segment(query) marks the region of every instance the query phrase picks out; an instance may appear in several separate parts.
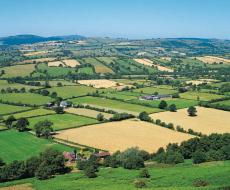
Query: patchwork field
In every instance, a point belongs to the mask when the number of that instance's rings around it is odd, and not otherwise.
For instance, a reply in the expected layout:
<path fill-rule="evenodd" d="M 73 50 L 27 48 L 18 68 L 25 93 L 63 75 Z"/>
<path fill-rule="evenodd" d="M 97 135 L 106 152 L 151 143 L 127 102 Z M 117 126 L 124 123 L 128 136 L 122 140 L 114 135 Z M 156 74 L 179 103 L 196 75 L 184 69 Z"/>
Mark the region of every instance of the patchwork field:
<path fill-rule="evenodd" d="M 93 67 L 82 67 L 84 68 L 79 68 L 78 71 L 78 73 L 83 73 L 91 75 L 95 73 L 94 72 L 92 68 Z"/>
<path fill-rule="evenodd" d="M 27 90 L 31 89 L 35 89 L 40 88 L 36 86 L 32 86 L 16 83 L 8 83 L 7 80 L 0 80 L 0 90 L 2 89 L 6 89 L 10 87 L 11 88 L 15 88 L 20 90 L 21 88 L 25 88 Z"/>
<path fill-rule="evenodd" d="M 113 62 L 118 58 L 114 57 L 97 57 L 98 60 L 102 61 L 107 64 L 115 63 Z"/>
<path fill-rule="evenodd" d="M 13 103 L 18 103 L 34 105 L 41 105 L 45 104 L 50 101 L 51 101 L 51 98 L 47 96 L 43 96 L 38 94 L 30 93 L 8 93 L 4 94 L 0 94 L 0 100 L 4 101 L 5 102 L 7 101 Z"/>
<path fill-rule="evenodd" d="M 137 92 L 147 94 L 155 94 L 153 93 L 158 92 L 160 94 L 172 94 L 177 93 L 177 90 L 175 90 L 167 88 L 162 88 L 157 86 L 155 87 L 149 87 L 141 88 L 133 90 L 133 92 Z"/>
<path fill-rule="evenodd" d="M 183 109 L 179 110 L 176 112 L 165 112 L 153 114 L 151 114 L 151 116 L 154 120 L 159 119 L 164 122 L 169 123 L 173 123 L 175 127 L 176 126 L 179 125 L 185 129 L 187 129 L 185 130 L 191 129 L 197 132 L 200 132 L 204 134 L 219 133 L 229 133 L 230 131 L 229 122 L 230 124 L 230 112 L 218 110 L 210 108 L 197 107 L 197 116 L 193 117 L 188 116 L 187 109 Z"/>
<path fill-rule="evenodd" d="M 30 56 L 43 55 L 49 53 L 46 51 L 34 51 L 36 52 L 31 52 L 23 54 L 25 56 Z"/>
<path fill-rule="evenodd" d="M 64 59 L 66 60 L 62 60 L 62 61 L 65 65 L 69 67 L 73 67 L 73 68 L 77 66 L 77 65 L 81 65 L 80 64 L 77 60 L 73 59 Z"/>
<path fill-rule="evenodd" d="M 28 64 L 24 65 L 18 65 L 6 67 L 4 67 L 1 69 L 5 71 L 5 74 L 2 76 L 7 78 L 12 77 L 22 76 L 21 77 L 29 76 L 31 72 L 33 72 L 35 69 L 35 64 Z"/>
<path fill-rule="evenodd" d="M 0 134 L 0 158 L 7 162 L 10 162 L 14 160 L 24 160 L 32 156 L 37 155 L 41 152 L 48 148 L 52 147 L 61 151 L 69 151 L 72 149 L 68 147 L 60 144 L 55 143 L 52 141 L 40 138 L 38 138 L 27 132 L 25 132 L 21 133 L 15 130 L 7 130 L 5 131 L 1 131 Z"/>
<path fill-rule="evenodd" d="M 5 114 L 3 115 L 8 114 L 9 114 L 21 111 L 23 111 L 31 109 L 30 107 L 15 106 L 13 105 L 4 104 L 0 103 L 0 115 Z"/>
<path fill-rule="evenodd" d="M 47 89 L 50 93 L 55 92 L 59 95 L 58 96 L 62 97 L 63 98 L 68 98 L 80 96 L 87 95 L 88 93 L 92 93 L 96 91 L 94 88 L 87 86 L 77 85 L 75 86 L 71 86 L 55 87 L 49 88 Z"/>
<path fill-rule="evenodd" d="M 206 56 L 202 57 L 197 57 L 195 58 L 205 63 L 211 64 L 218 63 L 222 63 L 220 62 L 230 64 L 230 60 L 229 59 L 225 59 L 220 57 L 210 56 Z"/>
<path fill-rule="evenodd" d="M 91 118 L 86 117 L 67 113 L 68 114 L 55 114 L 46 116 L 42 116 L 30 118 L 28 119 L 30 123 L 29 127 L 32 129 L 37 122 L 45 120 L 49 120 L 49 121 L 53 122 L 53 126 L 52 126 L 54 130 L 60 130 L 69 128 L 78 127 L 85 125 L 93 124 L 98 123 L 98 120 Z"/>
<path fill-rule="evenodd" d="M 65 67 L 65 64 L 61 61 L 51 61 L 53 62 L 48 62 L 48 66 L 51 67 Z"/>
<path fill-rule="evenodd" d="M 140 112 L 145 111 L 149 113 L 153 113 L 161 111 L 157 108 L 152 108 L 140 105 L 127 103 L 115 100 L 106 99 L 104 98 L 94 97 L 86 96 L 88 97 L 83 97 L 77 98 L 70 100 L 75 104 L 86 104 L 91 105 L 97 107 L 97 106 L 102 108 L 109 109 L 119 112 L 125 112 L 130 113 L 136 115 L 138 115 Z"/>
<path fill-rule="evenodd" d="M 230 100 L 224 100 L 226 101 L 221 101 L 213 103 L 211 104 L 217 104 L 221 105 L 228 106 L 230 107 Z"/>
<path fill-rule="evenodd" d="M 68 139 L 69 141 L 97 148 L 114 152 L 118 150 L 124 150 L 130 147 L 139 147 L 151 153 L 155 151 L 160 147 L 165 147 L 168 143 L 172 143 L 176 142 L 179 143 L 183 141 L 193 137 L 193 136 L 186 134 L 173 131 L 156 125 L 141 121 L 137 120 L 125 120 L 123 121 L 106 123 L 88 126 L 76 129 L 73 129 L 62 131 L 58 134 L 54 136 L 61 139 Z"/>
<path fill-rule="evenodd" d="M 180 92 L 180 97 L 186 99 L 200 100 L 204 101 L 208 101 L 216 99 L 219 99 L 224 97 L 223 95 L 213 94 L 207 93 L 197 92 L 187 91 L 189 92 L 181 93 Z"/>
<path fill-rule="evenodd" d="M 28 183 L 28 184 L 14 185 L 13 186 L 0 188 L 2 190 L 35 190 L 32 186 L 32 185 Z"/>
<path fill-rule="evenodd" d="M 34 63 L 34 62 L 38 63 L 47 62 L 53 61 L 57 58 L 53 58 L 49 57 L 50 58 L 43 58 L 33 59 L 25 60 L 19 63 Z"/>
<path fill-rule="evenodd" d="M 97 80 L 78 80 L 77 82 L 80 84 L 94 87 L 95 88 L 109 88 L 113 87 L 124 86 L 124 84 L 116 82 L 111 80 L 103 79 L 99 79 Z"/>
<path fill-rule="evenodd" d="M 64 110 L 68 113 L 70 113 L 80 115 L 88 117 L 97 118 L 97 116 L 100 112 L 104 117 L 104 118 L 108 119 L 112 117 L 114 115 L 112 114 L 106 113 L 93 110 L 84 108 L 68 108 Z"/>

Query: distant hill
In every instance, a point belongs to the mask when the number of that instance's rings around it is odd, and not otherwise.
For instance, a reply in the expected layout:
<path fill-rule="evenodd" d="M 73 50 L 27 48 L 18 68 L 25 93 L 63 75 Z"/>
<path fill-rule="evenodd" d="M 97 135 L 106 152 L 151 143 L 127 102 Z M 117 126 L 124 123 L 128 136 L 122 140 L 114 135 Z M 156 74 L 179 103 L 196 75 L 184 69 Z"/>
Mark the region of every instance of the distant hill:
<path fill-rule="evenodd" d="M 51 41 L 68 40 L 80 40 L 85 39 L 85 37 L 80 35 L 73 35 L 63 36 L 59 36 L 43 37 L 34 35 L 26 34 L 24 35 L 18 35 L 6 37 L 0 38 L 0 44 L 7 45 L 16 45 L 27 44 L 31 44 L 40 42 Z"/>

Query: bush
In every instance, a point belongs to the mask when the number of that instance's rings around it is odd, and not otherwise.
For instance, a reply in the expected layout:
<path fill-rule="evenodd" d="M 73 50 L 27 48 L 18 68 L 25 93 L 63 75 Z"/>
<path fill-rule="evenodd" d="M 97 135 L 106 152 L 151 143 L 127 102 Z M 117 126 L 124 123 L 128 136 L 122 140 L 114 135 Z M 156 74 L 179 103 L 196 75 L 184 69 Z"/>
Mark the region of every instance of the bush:
<path fill-rule="evenodd" d="M 86 167 L 84 170 L 85 175 L 89 178 L 93 178 L 97 177 L 96 173 L 94 172 L 96 172 L 94 166 L 91 165 L 91 166 Z"/>
<path fill-rule="evenodd" d="M 190 117 L 191 116 L 196 116 L 197 111 L 195 107 L 194 106 L 190 106 L 187 111 Z"/>
<path fill-rule="evenodd" d="M 97 115 L 97 120 L 99 121 L 103 121 L 104 119 L 104 115 L 100 113 Z"/>
<path fill-rule="evenodd" d="M 150 175 L 147 169 L 143 169 L 143 171 L 142 169 L 139 175 L 140 178 L 149 178 L 150 176 Z"/>
<path fill-rule="evenodd" d="M 142 180 L 135 180 L 134 184 L 136 188 L 145 188 L 146 187 L 146 183 Z"/>
<path fill-rule="evenodd" d="M 210 184 L 206 181 L 201 179 L 198 179 L 194 181 L 193 185 L 196 187 L 202 187 L 207 186 Z"/>
<path fill-rule="evenodd" d="M 151 119 L 148 114 L 148 113 L 144 111 L 145 112 L 141 112 L 139 115 L 139 119 L 142 121 L 151 121 Z"/>
<path fill-rule="evenodd" d="M 113 156 L 106 157 L 104 161 L 104 166 L 108 167 L 117 168 L 119 166 L 119 162 L 117 161 L 116 156 L 112 155 Z"/>
<path fill-rule="evenodd" d="M 42 163 L 38 168 L 35 173 L 35 177 L 40 180 L 43 180 L 48 179 L 52 177 L 52 171 L 51 167 L 46 165 L 46 163 Z"/>
<path fill-rule="evenodd" d="M 167 106 L 167 102 L 163 100 L 162 100 L 159 105 L 158 107 L 161 109 L 165 109 Z"/>
<path fill-rule="evenodd" d="M 193 158 L 193 163 L 195 164 L 199 164 L 205 162 L 206 160 L 206 156 L 204 152 L 197 150 L 199 151 L 196 151 L 193 155 L 192 160 Z"/>
<path fill-rule="evenodd" d="M 175 104 L 171 104 L 169 107 L 169 111 L 174 112 L 176 112 L 177 109 Z"/>

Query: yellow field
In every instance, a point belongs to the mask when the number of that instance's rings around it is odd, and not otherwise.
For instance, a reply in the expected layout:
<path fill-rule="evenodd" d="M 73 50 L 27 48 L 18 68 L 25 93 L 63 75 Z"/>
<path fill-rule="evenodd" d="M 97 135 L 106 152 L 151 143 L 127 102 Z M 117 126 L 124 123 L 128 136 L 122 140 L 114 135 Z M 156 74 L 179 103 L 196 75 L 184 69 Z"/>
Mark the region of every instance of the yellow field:
<path fill-rule="evenodd" d="M 6 187 L 0 188 L 0 190 L 34 190 L 34 188 L 32 188 L 31 184 L 20 184 L 22 185 L 17 185 Z"/>
<path fill-rule="evenodd" d="M 81 65 L 80 64 L 77 60 L 73 59 L 65 59 L 67 60 L 62 60 L 62 61 L 66 66 L 71 67 L 76 67 L 77 65 Z"/>
<path fill-rule="evenodd" d="M 65 67 L 65 64 L 61 61 L 51 61 L 53 62 L 49 62 L 48 65 L 50 67 L 57 67 L 61 66 Z"/>
<path fill-rule="evenodd" d="M 206 56 L 202 57 L 197 57 L 195 58 L 205 63 L 211 64 L 216 63 L 220 63 L 221 62 L 230 64 L 230 60 L 229 59 L 219 58 L 221 57 L 209 56 Z"/>
<path fill-rule="evenodd" d="M 42 62 L 46 62 L 53 61 L 57 58 L 38 58 L 40 59 L 35 59 L 25 60 L 19 63 L 31 63 L 36 62 L 37 63 Z"/>
<path fill-rule="evenodd" d="M 23 54 L 24 56 L 28 56 L 41 55 L 48 53 L 47 51 L 34 51 L 36 52 L 31 52 Z"/>
<path fill-rule="evenodd" d="M 112 117 L 114 115 L 107 113 L 101 112 L 89 109 L 83 108 L 68 108 L 64 110 L 66 111 L 66 112 L 79 115 L 90 117 L 95 118 L 97 118 L 97 116 L 100 112 L 103 116 L 104 114 L 104 118 L 108 119 Z"/>
<path fill-rule="evenodd" d="M 205 83 L 210 84 L 208 83 L 216 82 L 219 80 L 209 79 L 200 79 L 198 80 L 194 80 L 186 81 L 186 84 L 192 83 L 194 85 L 199 85 Z"/>
<path fill-rule="evenodd" d="M 141 64 L 148 66 L 152 66 L 157 67 L 158 70 L 162 71 L 173 72 L 173 69 L 172 69 L 162 66 L 152 63 L 154 62 L 148 59 L 135 59 L 133 60 Z"/>
<path fill-rule="evenodd" d="M 128 148 L 136 146 L 149 152 L 154 152 L 160 147 L 165 147 L 169 143 L 180 143 L 183 141 L 193 137 L 192 135 L 181 133 L 158 126 L 147 122 L 140 121 L 136 119 L 130 120 L 125 120 L 117 122 L 112 122 L 106 123 L 87 126 L 84 127 L 60 131 L 58 133 L 55 137 L 84 145 L 114 152 L 118 150 L 122 151 Z"/>
<path fill-rule="evenodd" d="M 124 86 L 124 84 L 122 83 L 120 83 L 113 81 L 105 79 L 100 79 L 96 80 L 78 80 L 77 82 L 80 84 L 94 87 L 95 88 L 108 88 L 115 87 Z"/>
<path fill-rule="evenodd" d="M 27 76 L 33 71 L 35 70 L 35 64 L 28 64 L 24 65 L 18 65 L 6 67 L 1 68 L 5 71 L 5 75 L 4 73 L 3 77 L 12 77 L 23 76 L 21 77 Z"/>
<path fill-rule="evenodd" d="M 151 118 L 155 119 L 159 119 L 164 122 L 169 123 L 173 123 L 175 127 L 176 126 L 179 125 L 185 129 L 187 130 L 190 128 L 197 132 L 200 132 L 204 134 L 219 133 L 223 133 L 230 132 L 230 112 L 209 108 L 197 107 L 197 116 L 193 117 L 188 116 L 187 109 L 181 109 L 176 112 L 168 112 L 170 111 L 152 114 L 151 113 Z"/>

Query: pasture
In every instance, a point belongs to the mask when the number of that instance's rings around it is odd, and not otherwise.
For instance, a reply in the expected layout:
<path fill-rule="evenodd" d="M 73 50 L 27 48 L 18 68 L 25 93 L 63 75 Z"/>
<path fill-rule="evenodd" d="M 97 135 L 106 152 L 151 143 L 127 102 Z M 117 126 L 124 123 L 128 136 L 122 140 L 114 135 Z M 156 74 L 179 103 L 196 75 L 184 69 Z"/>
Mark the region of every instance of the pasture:
<path fill-rule="evenodd" d="M 77 65 L 81 65 L 80 64 L 77 60 L 73 59 L 66 59 L 61 61 L 68 67 L 73 67 L 73 68 L 77 66 Z"/>
<path fill-rule="evenodd" d="M 225 59 L 220 57 L 212 56 L 206 56 L 202 57 L 197 57 L 195 58 L 205 63 L 211 64 L 218 63 L 223 63 L 230 64 L 230 60 L 229 59 Z"/>
<path fill-rule="evenodd" d="M 43 55 L 49 53 L 46 51 L 33 51 L 35 52 L 31 52 L 23 54 L 25 56 L 32 56 Z"/>
<path fill-rule="evenodd" d="M 140 121 L 136 119 L 126 120 L 116 122 L 112 122 L 87 126 L 80 128 L 61 131 L 54 137 L 61 139 L 67 139 L 71 142 L 73 142 L 108 151 L 113 152 L 120 150 L 121 151 L 131 147 L 138 147 L 147 151 L 151 153 L 156 151 L 159 147 L 165 147 L 169 143 L 179 143 L 183 141 L 193 137 L 193 136 L 187 134 L 181 133 L 158 126 L 147 122 Z"/>
<path fill-rule="evenodd" d="M 77 72 L 80 73 L 84 73 L 90 75 L 94 74 L 94 72 L 92 68 L 93 67 L 82 67 L 84 68 L 79 68 Z"/>
<path fill-rule="evenodd" d="M 95 80 L 78 80 L 77 82 L 80 84 L 88 86 L 91 86 L 95 88 L 109 88 L 114 87 L 123 86 L 124 84 L 116 82 L 111 80 L 103 79 L 99 79 Z"/>
<path fill-rule="evenodd" d="M 31 72 L 32 73 L 35 69 L 35 64 L 27 64 L 23 65 L 18 65 L 6 67 L 0 68 L 5 71 L 5 74 L 1 76 L 7 78 L 20 76 L 22 77 L 29 76 Z"/>
<path fill-rule="evenodd" d="M 93 118 L 97 118 L 97 116 L 100 112 L 104 117 L 106 119 L 108 119 L 112 117 L 113 115 L 114 114 L 104 113 L 106 112 L 101 112 L 94 110 L 83 108 L 68 108 L 64 110 L 68 113 L 76 114 L 79 115 Z"/>
<path fill-rule="evenodd" d="M 5 104 L 0 103 L 0 115 L 4 115 L 11 114 L 16 112 L 25 111 L 31 109 L 30 107 L 18 106 L 11 105 Z"/>
<path fill-rule="evenodd" d="M 114 63 L 114 61 L 118 58 L 114 57 L 97 57 L 98 60 L 103 62 L 109 65 L 109 64 Z"/>
<path fill-rule="evenodd" d="M 175 127 L 176 126 L 178 125 L 182 127 L 186 130 L 191 129 L 197 132 L 201 132 L 202 134 L 221 133 L 229 133 L 230 131 L 229 125 L 230 121 L 230 116 L 229 112 L 210 108 L 197 107 L 197 116 L 192 117 L 188 116 L 187 109 L 183 109 L 179 110 L 176 112 L 168 112 L 170 111 L 153 114 L 150 115 L 154 120 L 159 119 L 163 122 L 168 123 L 173 123 Z M 223 118 L 225 119 L 220 119 Z"/>
<path fill-rule="evenodd" d="M 68 98 L 80 96 L 87 95 L 88 93 L 92 93 L 96 91 L 94 88 L 88 86 L 78 85 L 74 86 L 75 85 L 71 86 L 55 87 L 49 88 L 47 89 L 50 93 L 55 92 L 59 95 L 58 96 L 62 97 L 63 98 Z"/>
<path fill-rule="evenodd" d="M 60 144 L 54 143 L 53 141 L 40 138 L 38 138 L 34 136 L 28 132 L 19 132 L 15 130 L 10 130 L 0 131 L 0 158 L 1 158 L 6 162 L 10 162 L 14 160 L 24 160 L 32 156 L 38 155 L 38 154 L 46 149 L 51 147 L 61 151 L 71 151 L 71 148 L 68 147 Z"/>
<path fill-rule="evenodd" d="M 156 92 L 159 94 L 172 94 L 177 93 L 177 90 L 172 89 L 168 88 L 164 88 L 156 86 L 151 86 L 153 87 L 149 87 L 141 88 L 133 90 L 133 92 L 137 92 L 147 94 L 154 94 Z"/>
<path fill-rule="evenodd" d="M 30 118 L 28 119 L 30 124 L 29 123 L 29 128 L 33 129 L 35 124 L 40 121 L 48 120 L 52 122 L 53 124 L 52 126 L 54 130 L 61 130 L 69 128 L 79 127 L 81 126 L 93 124 L 98 123 L 98 120 L 91 118 L 77 115 L 71 114 L 65 113 L 67 114 L 56 114 L 41 116 Z"/>
<path fill-rule="evenodd" d="M 106 99 L 106 98 L 93 97 L 87 96 L 88 97 L 83 97 L 77 98 L 70 100 L 75 104 L 86 104 L 97 107 L 104 108 L 108 110 L 109 109 L 119 112 L 124 112 L 136 115 L 138 115 L 140 112 L 145 111 L 149 113 L 153 113 L 161 111 L 157 108 L 152 108 L 140 105 L 123 102 L 115 100 Z"/>
<path fill-rule="evenodd" d="M 230 100 L 226 100 L 222 101 L 219 101 L 211 104 L 217 104 L 221 105 L 228 106 L 230 107 Z"/>
<path fill-rule="evenodd" d="M 2 89 L 6 89 L 10 87 L 10 88 L 14 89 L 13 88 L 21 90 L 19 89 L 24 88 L 27 90 L 31 89 L 35 89 L 40 88 L 36 86 L 32 86 L 16 83 L 8 83 L 7 80 L 0 80 L 0 90 Z"/>
<path fill-rule="evenodd" d="M 4 101 L 4 102 L 17 103 L 25 104 L 36 105 L 41 105 L 46 104 L 46 103 L 51 101 L 52 99 L 50 97 L 32 93 L 7 93 L 5 94 L 0 94 L 0 100 Z"/>
<path fill-rule="evenodd" d="M 196 100 L 207 101 L 218 99 L 225 97 L 223 95 L 215 94 L 207 93 L 199 92 L 191 91 L 187 91 L 189 92 L 181 93 L 180 92 L 180 97 L 186 99 Z"/>

